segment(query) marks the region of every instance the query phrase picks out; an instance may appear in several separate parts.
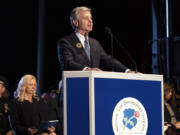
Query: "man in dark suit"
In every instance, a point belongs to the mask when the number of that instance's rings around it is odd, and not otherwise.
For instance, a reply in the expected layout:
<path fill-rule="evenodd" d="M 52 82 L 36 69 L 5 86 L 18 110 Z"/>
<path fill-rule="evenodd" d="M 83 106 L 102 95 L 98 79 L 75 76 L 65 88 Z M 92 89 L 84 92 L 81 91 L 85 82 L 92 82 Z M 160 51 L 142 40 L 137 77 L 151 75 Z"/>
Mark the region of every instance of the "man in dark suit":
<path fill-rule="evenodd" d="M 58 49 L 57 47 L 58 53 L 58 57 L 63 71 L 64 70 L 74 70 L 95 71 L 101 71 L 100 66 L 100 64 L 106 67 L 110 67 L 114 69 L 114 71 L 123 72 L 132 72 L 125 66 L 120 62 L 117 60 L 113 58 L 105 52 L 98 41 L 90 37 L 89 36 L 89 32 L 91 32 L 93 28 L 93 24 L 92 20 L 91 9 L 86 7 L 77 7 L 72 10 L 70 18 L 71 23 L 74 30 L 74 32 L 67 36 L 62 38 L 58 41 Z"/>

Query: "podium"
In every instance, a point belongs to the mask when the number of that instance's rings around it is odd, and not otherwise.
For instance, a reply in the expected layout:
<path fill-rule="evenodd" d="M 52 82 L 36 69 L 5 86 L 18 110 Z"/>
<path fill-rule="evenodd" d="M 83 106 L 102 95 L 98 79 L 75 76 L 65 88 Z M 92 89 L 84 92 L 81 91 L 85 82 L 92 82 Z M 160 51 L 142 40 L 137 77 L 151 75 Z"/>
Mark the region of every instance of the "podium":
<path fill-rule="evenodd" d="M 64 135 L 163 135 L 163 123 L 164 119 L 163 110 L 163 75 L 141 74 L 126 73 L 108 72 L 84 71 L 63 71 L 63 88 L 64 92 L 63 96 L 64 120 Z"/>

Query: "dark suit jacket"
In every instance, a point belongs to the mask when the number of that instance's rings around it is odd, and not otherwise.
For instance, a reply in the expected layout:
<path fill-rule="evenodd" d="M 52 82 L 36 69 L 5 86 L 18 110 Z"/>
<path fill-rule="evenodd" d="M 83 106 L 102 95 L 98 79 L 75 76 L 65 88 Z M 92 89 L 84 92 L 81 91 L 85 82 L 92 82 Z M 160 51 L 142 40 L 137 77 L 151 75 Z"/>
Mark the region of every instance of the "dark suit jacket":
<path fill-rule="evenodd" d="M 99 68 L 100 66 L 100 64 L 106 67 L 113 67 L 115 71 L 124 72 L 127 68 L 122 63 L 117 60 L 113 58 L 105 52 L 98 41 L 94 39 L 89 37 L 91 61 L 89 61 L 85 51 L 82 45 L 80 45 L 81 43 L 75 33 L 73 31 L 73 33 L 65 37 L 61 38 L 58 42 L 57 50 L 58 52 L 58 56 L 61 66 L 62 70 L 83 70 L 84 67 L 91 67 L 91 68 L 95 67 Z"/>

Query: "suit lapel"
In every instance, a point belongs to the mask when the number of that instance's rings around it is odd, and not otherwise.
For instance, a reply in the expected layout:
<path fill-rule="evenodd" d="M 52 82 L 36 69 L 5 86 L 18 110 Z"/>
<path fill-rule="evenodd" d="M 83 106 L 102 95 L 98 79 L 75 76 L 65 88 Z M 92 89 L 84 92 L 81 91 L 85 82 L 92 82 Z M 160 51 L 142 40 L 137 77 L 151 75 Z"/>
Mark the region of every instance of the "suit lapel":
<path fill-rule="evenodd" d="M 94 60 L 96 59 L 95 56 L 95 52 L 96 52 L 95 48 L 93 44 L 93 40 L 92 42 L 91 38 L 89 38 L 90 52 L 91 61 L 91 65 L 93 65 Z"/>
<path fill-rule="evenodd" d="M 78 51 L 79 52 L 83 55 L 83 56 L 88 62 L 90 65 L 90 62 L 86 53 L 82 45 L 82 44 L 74 32 L 72 33 L 73 45 Z M 78 47 L 79 42 L 81 45 L 81 47 Z M 90 56 L 91 54 L 91 47 L 90 49 Z"/>

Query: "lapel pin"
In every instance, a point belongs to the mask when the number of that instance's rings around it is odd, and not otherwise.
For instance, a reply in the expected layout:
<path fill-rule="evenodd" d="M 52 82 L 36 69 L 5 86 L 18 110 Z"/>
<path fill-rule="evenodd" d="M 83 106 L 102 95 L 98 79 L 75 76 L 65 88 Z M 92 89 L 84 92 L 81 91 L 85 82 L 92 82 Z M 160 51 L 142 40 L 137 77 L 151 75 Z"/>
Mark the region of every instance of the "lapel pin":
<path fill-rule="evenodd" d="M 81 43 L 77 43 L 76 46 L 78 48 L 82 48 L 82 44 Z"/>

